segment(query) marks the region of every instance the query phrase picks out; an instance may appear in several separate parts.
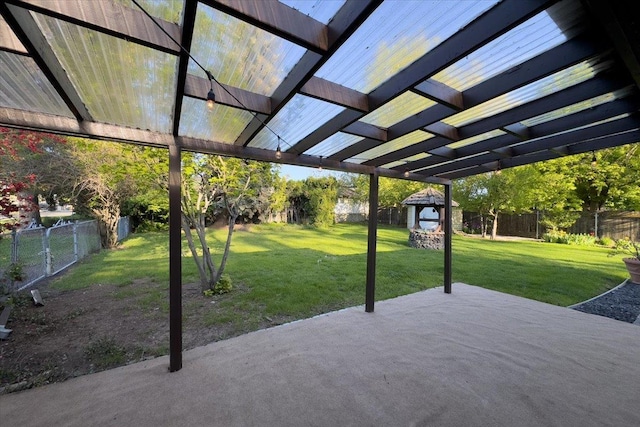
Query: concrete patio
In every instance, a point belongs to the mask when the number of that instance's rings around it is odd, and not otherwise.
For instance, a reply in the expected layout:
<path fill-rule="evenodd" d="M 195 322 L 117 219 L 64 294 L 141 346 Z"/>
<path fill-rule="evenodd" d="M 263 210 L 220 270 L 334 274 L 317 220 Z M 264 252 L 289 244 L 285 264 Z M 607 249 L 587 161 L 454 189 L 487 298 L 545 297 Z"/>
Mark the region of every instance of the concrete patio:
<path fill-rule="evenodd" d="M 549 426 L 640 426 L 640 328 L 635 325 L 462 284 L 454 284 L 451 296 L 438 288 L 377 303 L 375 314 L 365 314 L 363 307 L 355 307 L 222 341 L 185 352 L 183 370 L 168 374 L 168 356 L 23 392 L 0 396 L 0 423 L 3 427 L 47 425 L 96 426 L 162 426 L 166 425 L 221 426 Z"/>

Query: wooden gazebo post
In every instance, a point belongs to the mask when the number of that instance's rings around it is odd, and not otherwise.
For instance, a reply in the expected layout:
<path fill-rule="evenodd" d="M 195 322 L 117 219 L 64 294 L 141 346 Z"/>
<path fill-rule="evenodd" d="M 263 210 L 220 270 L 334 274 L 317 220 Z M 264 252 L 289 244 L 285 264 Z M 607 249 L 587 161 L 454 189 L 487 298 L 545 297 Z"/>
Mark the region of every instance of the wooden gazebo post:
<path fill-rule="evenodd" d="M 445 205 L 444 208 L 445 213 L 444 217 L 444 289 L 445 293 L 452 293 L 452 193 L 451 195 L 452 188 L 451 184 L 444 184 Z"/>
<path fill-rule="evenodd" d="M 376 254 L 377 228 L 378 194 L 378 173 L 370 174 L 369 199 L 368 241 L 367 264 L 366 286 L 365 305 L 365 312 L 374 312 L 375 288 Z"/>
<path fill-rule="evenodd" d="M 169 315 L 170 343 L 170 373 L 182 369 L 182 285 L 181 276 L 182 272 L 181 265 L 181 153 L 180 147 L 175 143 L 169 145 L 169 278 L 170 282 L 169 293 L 169 299 L 170 311 Z"/>

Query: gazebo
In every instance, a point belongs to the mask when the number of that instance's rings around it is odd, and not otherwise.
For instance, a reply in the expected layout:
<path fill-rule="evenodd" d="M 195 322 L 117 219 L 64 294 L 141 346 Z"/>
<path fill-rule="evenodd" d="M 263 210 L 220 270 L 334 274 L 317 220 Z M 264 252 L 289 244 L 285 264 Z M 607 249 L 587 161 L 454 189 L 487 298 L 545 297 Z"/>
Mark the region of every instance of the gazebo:
<path fill-rule="evenodd" d="M 417 248 L 434 249 L 444 249 L 445 212 L 446 200 L 443 193 L 430 187 L 411 195 L 402 201 L 402 204 L 408 206 L 407 221 L 407 226 L 410 230 L 409 241 L 410 246 Z M 452 200 L 450 205 L 453 207 L 459 206 L 458 203 Z"/>

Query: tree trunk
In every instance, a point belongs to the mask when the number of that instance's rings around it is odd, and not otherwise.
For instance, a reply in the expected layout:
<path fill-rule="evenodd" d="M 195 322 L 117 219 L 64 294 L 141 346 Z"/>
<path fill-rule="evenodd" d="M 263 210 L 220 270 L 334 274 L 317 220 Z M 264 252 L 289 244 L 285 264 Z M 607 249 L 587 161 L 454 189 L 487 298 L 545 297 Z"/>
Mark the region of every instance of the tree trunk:
<path fill-rule="evenodd" d="M 221 262 L 220 266 L 218 269 L 217 275 L 215 279 L 214 286 L 219 281 L 222 275 L 225 268 L 230 248 L 230 246 L 234 229 L 235 222 L 238 215 L 233 215 L 229 217 L 228 228 L 228 233 L 224 251 Z"/>
<path fill-rule="evenodd" d="M 495 240 L 497 236 L 498 220 L 498 213 L 495 213 L 493 217 L 493 220 L 491 238 L 493 240 Z"/>

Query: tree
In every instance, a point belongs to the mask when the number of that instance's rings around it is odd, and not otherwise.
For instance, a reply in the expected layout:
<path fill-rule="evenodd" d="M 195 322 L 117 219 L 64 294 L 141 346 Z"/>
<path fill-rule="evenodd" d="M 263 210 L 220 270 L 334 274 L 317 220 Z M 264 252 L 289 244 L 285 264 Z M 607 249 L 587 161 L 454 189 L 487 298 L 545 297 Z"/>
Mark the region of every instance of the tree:
<path fill-rule="evenodd" d="M 381 207 L 396 207 L 400 206 L 402 201 L 412 194 L 425 189 L 427 185 L 425 183 L 385 177 L 379 178 L 378 193 L 378 205 Z M 369 193 L 369 175 L 363 175 L 345 174 L 340 177 L 341 185 L 355 190 L 357 200 L 362 201 L 368 201 Z"/>
<path fill-rule="evenodd" d="M 182 226 L 190 250 L 197 267 L 203 292 L 209 290 L 215 291 L 225 269 L 235 224 L 238 217 L 244 215 L 250 218 L 264 211 L 272 191 L 271 187 L 273 175 L 270 164 L 216 156 L 191 154 L 183 156 L 182 215 Z M 206 238 L 206 217 L 211 210 L 215 218 L 223 212 L 227 217 L 227 237 L 220 263 L 216 266 Z"/>
<path fill-rule="evenodd" d="M 139 190 L 142 179 L 135 173 L 140 171 L 134 153 L 138 149 L 128 145 L 75 138 L 69 138 L 69 150 L 71 157 L 69 163 L 69 178 L 72 182 L 71 194 L 75 212 L 88 214 L 96 218 L 101 237 L 102 247 L 107 248 L 114 248 L 117 244 L 117 228 L 122 206 L 126 200 L 134 196 Z"/>
<path fill-rule="evenodd" d="M 454 181 L 453 190 L 453 196 L 465 210 L 477 212 L 492 220 L 491 238 L 495 239 L 497 234 L 498 218 L 501 213 L 510 214 L 529 212 L 535 205 L 535 188 L 539 188 L 539 173 L 529 166 L 524 166 L 505 170 L 467 177 Z M 486 221 L 482 228 L 483 238 L 486 234 Z"/>
<path fill-rule="evenodd" d="M 64 169 L 59 161 L 60 153 L 65 147 L 65 139 L 57 135 L 5 128 L 0 126 L 0 215 L 11 218 L 16 212 L 20 213 L 19 218 L 0 223 L 0 228 L 11 228 L 29 221 L 29 215 L 35 215 L 39 220 L 38 193 L 45 192 L 51 195 L 55 190 L 56 175 L 64 174 Z"/>

